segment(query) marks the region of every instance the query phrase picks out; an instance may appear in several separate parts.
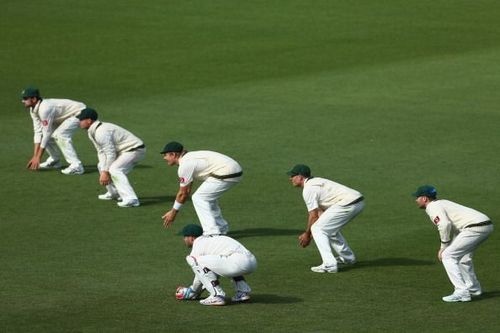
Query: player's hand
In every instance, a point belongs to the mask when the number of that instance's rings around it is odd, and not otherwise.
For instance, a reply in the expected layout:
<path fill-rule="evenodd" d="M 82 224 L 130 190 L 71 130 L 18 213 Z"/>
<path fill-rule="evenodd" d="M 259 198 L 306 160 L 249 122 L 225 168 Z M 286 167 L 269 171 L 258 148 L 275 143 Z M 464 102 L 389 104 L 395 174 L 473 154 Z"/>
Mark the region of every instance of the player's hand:
<path fill-rule="evenodd" d="M 304 232 L 299 237 L 299 242 L 300 246 L 304 248 L 308 246 L 309 245 L 311 241 L 311 237 L 310 233 Z"/>
<path fill-rule="evenodd" d="M 27 167 L 28 169 L 33 170 L 38 170 L 39 168 L 40 163 L 40 159 L 34 157 L 28 162 Z"/>
<path fill-rule="evenodd" d="M 109 185 L 111 182 L 111 177 L 109 173 L 110 172 L 104 171 L 100 173 L 99 183 L 104 186 Z"/>
<path fill-rule="evenodd" d="M 172 209 L 162 216 L 163 222 L 164 227 L 167 228 L 174 222 L 177 212 L 177 210 L 173 209 Z"/>

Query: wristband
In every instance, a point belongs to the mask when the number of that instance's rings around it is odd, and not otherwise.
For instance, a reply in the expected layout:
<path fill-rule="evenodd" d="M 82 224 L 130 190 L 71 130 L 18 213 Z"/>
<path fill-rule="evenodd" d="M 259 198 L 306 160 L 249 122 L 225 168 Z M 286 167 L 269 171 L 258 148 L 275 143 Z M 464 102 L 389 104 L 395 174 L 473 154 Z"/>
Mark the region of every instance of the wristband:
<path fill-rule="evenodd" d="M 173 210 L 174 209 L 177 211 L 179 211 L 183 205 L 184 204 L 177 202 L 179 201 L 175 201 L 173 206 Z"/>

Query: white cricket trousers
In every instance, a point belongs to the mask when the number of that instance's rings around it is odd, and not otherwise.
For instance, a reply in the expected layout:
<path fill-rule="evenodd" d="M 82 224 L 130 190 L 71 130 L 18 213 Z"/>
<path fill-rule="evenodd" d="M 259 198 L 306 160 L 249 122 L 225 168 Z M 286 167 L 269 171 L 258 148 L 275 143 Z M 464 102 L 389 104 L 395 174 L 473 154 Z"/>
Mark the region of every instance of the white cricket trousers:
<path fill-rule="evenodd" d="M 342 259 L 345 261 L 354 261 L 356 258 L 353 252 L 345 239 L 340 232 L 342 228 L 346 224 L 361 212 L 364 207 L 364 201 L 363 201 L 346 206 L 335 205 L 330 207 L 322 213 L 316 222 L 312 225 L 311 230 L 312 235 L 325 266 L 337 266 L 337 260 L 332 250 Z"/>
<path fill-rule="evenodd" d="M 199 289 L 197 281 L 200 281 L 203 286 L 212 296 L 215 295 L 225 296 L 225 292 L 218 285 L 213 282 L 217 280 L 217 275 L 230 278 L 249 274 L 255 271 L 257 267 L 257 261 L 254 255 L 250 252 L 242 253 L 233 253 L 227 256 L 221 255 L 187 256 L 186 260 L 195 274 L 195 279 L 192 285 L 196 288 Z M 249 290 L 251 289 L 244 281 L 241 285 Z"/>
<path fill-rule="evenodd" d="M 50 139 L 45 148 L 51 159 L 55 161 L 59 161 L 61 157 L 61 151 L 66 161 L 72 166 L 76 167 L 82 165 L 80 160 L 73 145 L 72 138 L 74 134 L 79 128 L 79 122 L 78 118 L 74 117 L 70 117 L 62 122 L 55 130 L 52 134 Z"/>
<path fill-rule="evenodd" d="M 113 162 L 108 170 L 111 176 L 112 182 L 111 184 L 106 186 L 108 192 L 114 195 L 118 194 L 124 203 L 133 200 L 137 200 L 138 198 L 128 179 L 127 175 L 134 167 L 140 161 L 145 157 L 146 148 L 141 148 L 136 150 L 128 152 L 124 152 L 118 155 L 117 159 Z M 98 165 L 99 172 L 102 170 L 102 166 Z"/>
<path fill-rule="evenodd" d="M 479 245 L 487 239 L 493 230 L 493 225 L 482 226 L 466 228 L 459 232 L 451 243 L 442 253 L 442 262 L 447 274 L 457 293 L 481 292 L 481 286 L 476 276 L 472 260 L 474 252 Z"/>
<path fill-rule="evenodd" d="M 221 180 L 211 177 L 209 177 L 199 186 L 197 190 L 192 196 L 192 201 L 199 220 L 204 232 L 203 235 L 209 235 L 226 234 L 228 230 L 228 223 L 223 217 L 217 200 L 227 191 L 241 181 L 241 177 L 236 178 L 232 178 L 228 180 Z"/>

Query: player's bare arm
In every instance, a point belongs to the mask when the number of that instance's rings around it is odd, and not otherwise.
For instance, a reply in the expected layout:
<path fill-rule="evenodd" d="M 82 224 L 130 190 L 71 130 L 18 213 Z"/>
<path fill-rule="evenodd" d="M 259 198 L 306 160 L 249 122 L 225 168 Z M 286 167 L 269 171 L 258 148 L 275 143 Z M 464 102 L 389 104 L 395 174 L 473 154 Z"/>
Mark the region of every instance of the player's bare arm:
<path fill-rule="evenodd" d="M 188 185 L 180 187 L 178 193 L 177 193 L 175 202 L 174 207 L 162 216 L 163 222 L 164 227 L 167 228 L 173 223 L 180 208 L 186 201 L 189 196 L 191 192 L 192 183 Z"/>
<path fill-rule="evenodd" d="M 309 212 L 307 226 L 305 232 L 300 235 L 299 238 L 299 242 L 300 246 L 304 248 L 308 246 L 310 243 L 312 238 L 311 229 L 312 225 L 318 220 L 320 214 L 320 210 L 319 209 L 315 209 Z"/>

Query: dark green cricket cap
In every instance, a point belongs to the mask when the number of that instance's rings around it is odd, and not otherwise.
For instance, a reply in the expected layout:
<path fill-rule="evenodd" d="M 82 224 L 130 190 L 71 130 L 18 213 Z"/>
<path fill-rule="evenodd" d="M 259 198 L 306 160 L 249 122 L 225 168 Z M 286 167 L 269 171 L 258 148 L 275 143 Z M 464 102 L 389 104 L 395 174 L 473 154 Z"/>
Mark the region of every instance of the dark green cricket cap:
<path fill-rule="evenodd" d="M 291 170 L 287 172 L 287 176 L 288 175 L 292 177 L 297 175 L 301 175 L 305 177 L 309 177 L 311 176 L 311 172 L 310 168 L 306 165 L 302 164 L 296 164 Z"/>
<path fill-rule="evenodd" d="M 437 191 L 435 187 L 431 185 L 423 185 L 419 187 L 418 187 L 416 191 L 413 193 L 411 194 L 415 197 L 426 196 L 432 198 L 436 198 L 437 194 Z"/>
<path fill-rule="evenodd" d="M 171 152 L 177 152 L 179 153 L 183 151 L 184 149 L 183 145 L 181 143 L 174 141 L 167 143 L 163 149 L 160 153 L 161 154 L 163 154 Z"/>
<path fill-rule="evenodd" d="M 22 91 L 21 96 L 23 99 L 26 98 L 35 97 L 40 98 L 40 93 L 38 88 L 34 87 L 27 87 Z"/>
<path fill-rule="evenodd" d="M 98 119 L 98 115 L 96 111 L 94 109 L 90 108 L 86 108 L 82 110 L 80 114 L 76 116 L 79 120 L 89 119 L 96 120 Z"/>
<path fill-rule="evenodd" d="M 184 237 L 191 236 L 198 237 L 202 235 L 203 234 L 203 230 L 201 226 L 194 224 L 189 224 L 183 227 L 183 229 L 177 234 L 184 236 Z"/>

